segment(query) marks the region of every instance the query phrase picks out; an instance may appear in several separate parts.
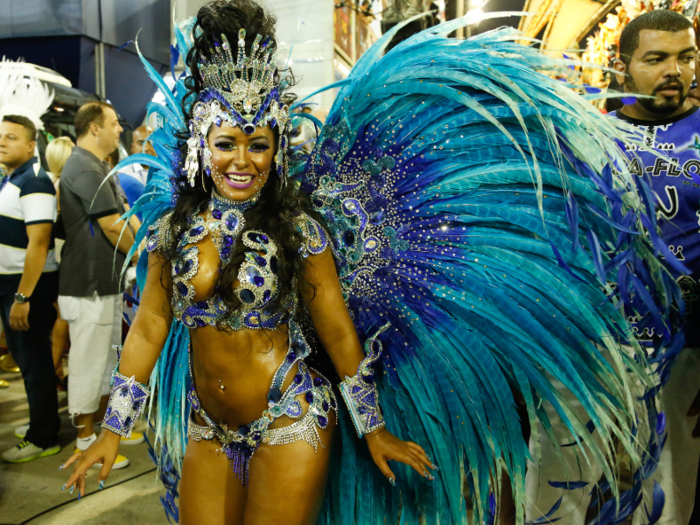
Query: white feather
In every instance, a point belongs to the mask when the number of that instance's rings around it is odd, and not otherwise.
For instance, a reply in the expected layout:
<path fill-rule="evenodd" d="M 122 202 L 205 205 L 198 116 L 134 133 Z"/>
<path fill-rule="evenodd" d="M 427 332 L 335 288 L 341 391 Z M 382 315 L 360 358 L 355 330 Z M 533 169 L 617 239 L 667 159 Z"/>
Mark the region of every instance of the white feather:
<path fill-rule="evenodd" d="M 0 121 L 6 115 L 20 115 L 29 118 L 39 131 L 44 128 L 41 118 L 49 109 L 54 98 L 54 93 L 48 86 L 36 78 L 26 75 L 26 70 L 16 67 L 17 62 L 3 58 L 0 62 Z"/>

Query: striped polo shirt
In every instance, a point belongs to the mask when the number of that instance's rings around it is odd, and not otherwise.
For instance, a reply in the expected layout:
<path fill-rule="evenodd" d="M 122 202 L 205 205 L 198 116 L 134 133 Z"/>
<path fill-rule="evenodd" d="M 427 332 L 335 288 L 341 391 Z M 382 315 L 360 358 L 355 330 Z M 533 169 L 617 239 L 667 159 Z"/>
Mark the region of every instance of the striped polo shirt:
<path fill-rule="evenodd" d="M 49 177 L 34 157 L 16 169 L 8 179 L 4 182 L 0 191 L 0 294 L 15 293 L 23 272 L 27 248 L 29 241 L 25 226 L 43 223 L 54 223 L 57 218 L 55 189 Z M 52 241 L 43 272 L 58 271 L 58 264 L 55 259 Z"/>

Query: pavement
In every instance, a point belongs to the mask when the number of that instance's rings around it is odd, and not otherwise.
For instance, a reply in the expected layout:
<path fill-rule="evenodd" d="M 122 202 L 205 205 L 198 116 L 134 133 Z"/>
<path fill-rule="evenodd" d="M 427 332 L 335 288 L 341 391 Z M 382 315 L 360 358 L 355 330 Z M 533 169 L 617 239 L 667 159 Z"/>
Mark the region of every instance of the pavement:
<path fill-rule="evenodd" d="M 123 469 L 112 471 L 103 491 L 97 491 L 97 469 L 90 469 L 86 479 L 88 491 L 81 501 L 77 501 L 77 492 L 72 495 L 60 489 L 68 477 L 68 473 L 57 468 L 73 454 L 77 432 L 71 424 L 67 409 L 67 398 L 65 393 L 59 393 L 59 409 L 62 433 L 59 438 L 62 449 L 60 453 L 50 457 L 37 459 L 28 463 L 12 464 L 0 460 L 0 525 L 122 525 L 126 523 L 156 525 L 167 525 L 168 521 L 159 500 L 162 490 L 156 478 L 155 467 L 149 456 L 146 444 L 122 446 L 120 452 L 130 459 L 130 465 Z M 14 436 L 14 428 L 27 423 L 29 419 L 26 395 L 20 374 L 0 372 L 0 379 L 8 380 L 10 388 L 0 389 L 0 452 L 16 445 L 20 440 Z M 96 426 L 97 434 L 101 430 Z"/>

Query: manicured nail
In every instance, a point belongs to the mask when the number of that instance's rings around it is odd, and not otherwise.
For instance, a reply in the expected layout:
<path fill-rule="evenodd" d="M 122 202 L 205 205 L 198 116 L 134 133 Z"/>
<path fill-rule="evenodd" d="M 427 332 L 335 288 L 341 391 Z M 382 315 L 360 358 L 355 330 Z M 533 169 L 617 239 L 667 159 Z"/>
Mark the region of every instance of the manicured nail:
<path fill-rule="evenodd" d="M 62 492 L 65 488 L 66 488 L 67 484 L 64 484 L 61 489 Z"/>
<path fill-rule="evenodd" d="M 435 478 L 432 475 L 428 474 L 426 476 L 430 481 L 434 481 Z"/>
<path fill-rule="evenodd" d="M 100 480 L 98 486 L 98 490 L 100 490 L 104 489 L 105 484 L 105 480 Z"/>
<path fill-rule="evenodd" d="M 396 482 L 394 478 L 389 478 L 389 480 L 388 480 L 391 486 L 394 487 L 396 486 Z"/>
<path fill-rule="evenodd" d="M 59 469 L 57 470 L 61 470 L 65 468 L 65 463 L 63 464 L 57 468 Z"/>
<path fill-rule="evenodd" d="M 79 491 L 78 496 L 78 501 L 82 500 L 81 499 L 81 494 Z"/>
<path fill-rule="evenodd" d="M 431 462 L 431 468 L 437 471 L 439 471 L 440 470 L 438 466 L 436 464 L 432 464 Z"/>
<path fill-rule="evenodd" d="M 72 495 L 74 491 L 75 487 L 76 486 L 72 486 L 70 490 L 70 494 Z"/>

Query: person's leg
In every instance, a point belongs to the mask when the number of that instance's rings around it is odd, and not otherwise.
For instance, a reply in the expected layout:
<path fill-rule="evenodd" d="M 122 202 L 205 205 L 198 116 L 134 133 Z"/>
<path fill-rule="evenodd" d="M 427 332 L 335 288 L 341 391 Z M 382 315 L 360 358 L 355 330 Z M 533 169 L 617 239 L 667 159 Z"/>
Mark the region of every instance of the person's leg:
<path fill-rule="evenodd" d="M 332 440 L 335 429 L 335 416 L 331 414 L 329 418 L 330 423 L 326 429 L 319 431 L 323 445 L 316 450 L 303 439 L 287 445 L 262 445 L 253 457 L 250 466 L 250 479 L 244 517 L 243 525 L 277 525 L 281 523 L 288 525 L 315 525 L 325 495 L 330 459 Z"/>
<path fill-rule="evenodd" d="M 201 441 L 189 440 L 182 466 L 182 476 L 179 487 L 179 525 L 242 525 L 247 496 L 247 488 L 235 477 L 225 454 L 220 451 L 221 445 L 217 440 Z"/>
<path fill-rule="evenodd" d="M 661 399 L 666 418 L 667 439 L 655 472 L 644 484 L 643 503 L 635 514 L 633 522 L 636 525 L 649 522 L 643 509 L 645 505 L 651 511 L 653 504 L 652 495 L 655 481 L 659 484 L 665 495 L 665 503 L 662 515 L 657 524 L 662 525 L 689 525 L 694 505 L 700 449 L 700 439 L 693 439 L 691 434 L 697 419 L 687 417 L 687 412 L 700 386 L 700 349 L 687 348 L 682 351 L 673 367 L 669 381 L 661 391 Z"/>
<path fill-rule="evenodd" d="M 58 282 L 58 272 L 53 272 L 42 275 L 32 295 L 29 317 L 30 328 L 24 335 L 31 359 L 34 376 L 31 381 L 31 386 L 26 380 L 28 397 L 34 398 L 30 401 L 30 426 L 25 437 L 26 440 L 42 448 L 56 445 L 58 441 L 58 433 L 60 426 L 60 419 L 58 415 L 58 401 L 51 347 L 51 333 L 56 317 L 56 313 L 53 304 L 57 296 Z M 40 405 L 33 409 L 31 405 Z"/>
<path fill-rule="evenodd" d="M 591 500 L 590 492 L 602 475 L 602 468 L 594 464 L 595 459 L 588 455 L 592 465 L 588 465 L 578 446 L 560 447 L 573 441 L 573 437 L 550 404 L 546 402 L 545 409 L 553 428 L 559 448 L 555 444 L 542 428 L 538 421 L 537 430 L 530 438 L 530 452 L 534 459 L 539 451 L 540 461 L 529 461 L 526 476 L 526 490 L 525 517 L 526 521 L 534 521 L 546 515 L 561 498 L 560 508 L 550 517 L 568 525 L 581 525 L 585 523 L 586 513 Z M 585 411 L 575 397 L 559 382 L 552 380 L 553 383 L 565 397 L 580 417 L 585 418 Z M 552 487 L 550 481 L 556 482 L 573 481 L 584 481 L 589 484 L 584 488 L 572 490 Z M 600 443 L 597 432 L 585 438 Z"/>
<path fill-rule="evenodd" d="M 69 356 L 69 411 L 78 430 L 78 439 L 87 439 L 94 435 L 95 412 L 99 409 L 104 380 L 105 371 L 109 364 L 111 355 L 115 352 L 111 349 L 112 333 L 113 303 L 98 297 L 85 298 L 61 296 L 58 301 L 62 314 L 68 323 L 71 341 L 71 350 Z"/>
<path fill-rule="evenodd" d="M 54 316 L 50 298 L 56 287 L 56 280 L 54 274 L 44 274 L 38 282 L 31 302 L 29 320 L 30 330 L 21 332 L 12 330 L 9 325 L 9 313 L 14 300 L 13 296 L 2 296 L 2 318 L 9 350 L 21 370 L 27 395 L 30 417 L 30 427 L 24 439 L 43 449 L 57 445 L 60 422 L 58 415 L 58 402 L 51 351 L 50 334 Z M 49 300 L 49 307 L 44 303 Z"/>
<path fill-rule="evenodd" d="M 63 368 L 63 355 L 69 338 L 68 335 L 68 324 L 60 315 L 60 310 L 57 303 L 53 303 L 57 313 L 57 318 L 54 324 L 51 337 L 52 347 L 52 355 L 57 377 L 62 380 L 65 376 Z"/>

